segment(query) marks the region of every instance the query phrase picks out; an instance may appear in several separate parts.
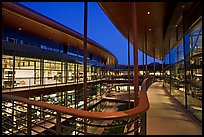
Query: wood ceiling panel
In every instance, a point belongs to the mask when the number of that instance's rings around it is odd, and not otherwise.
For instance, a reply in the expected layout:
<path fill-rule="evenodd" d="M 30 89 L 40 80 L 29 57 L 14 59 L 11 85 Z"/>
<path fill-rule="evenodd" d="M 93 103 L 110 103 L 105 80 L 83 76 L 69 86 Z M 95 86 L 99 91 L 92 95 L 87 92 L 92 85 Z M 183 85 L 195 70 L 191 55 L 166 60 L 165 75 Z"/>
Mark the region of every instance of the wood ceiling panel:
<path fill-rule="evenodd" d="M 168 7 L 168 3 L 166 2 L 136 2 L 136 6 L 138 25 L 138 31 L 139 39 L 139 43 L 138 48 L 142 51 L 144 51 L 144 43 L 145 45 L 144 38 L 146 32 L 147 34 L 147 43 L 148 45 L 146 54 L 153 57 L 154 55 L 153 51 L 155 46 L 156 55 L 154 56 L 158 59 L 162 59 L 163 57 L 164 45 L 163 47 L 164 31 L 165 33 L 164 27 L 165 23 L 164 20 L 169 17 L 165 15 L 167 14 L 169 9 Z M 132 14 L 132 3 L 130 2 L 99 2 L 99 4 L 103 10 L 113 23 L 116 27 L 124 36 L 127 40 L 128 34 L 129 33 L 130 35 L 130 39 L 131 43 L 133 42 L 132 35 L 132 18 L 131 20 Z M 149 16 L 147 13 L 149 10 L 151 13 Z M 149 28 L 151 28 L 151 31 L 148 31 Z"/>

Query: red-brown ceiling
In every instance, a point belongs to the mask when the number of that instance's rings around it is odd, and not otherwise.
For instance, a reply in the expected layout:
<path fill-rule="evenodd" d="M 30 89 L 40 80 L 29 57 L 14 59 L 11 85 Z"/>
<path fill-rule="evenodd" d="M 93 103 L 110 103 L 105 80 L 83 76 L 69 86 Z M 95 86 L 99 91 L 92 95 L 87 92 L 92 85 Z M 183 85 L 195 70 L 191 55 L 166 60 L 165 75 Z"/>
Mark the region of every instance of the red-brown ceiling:
<path fill-rule="evenodd" d="M 139 35 L 138 39 L 139 43 L 138 46 L 139 50 L 140 50 L 153 57 L 154 57 L 154 48 L 155 50 L 155 58 L 159 59 L 163 59 L 164 50 L 164 46 L 163 42 L 167 24 L 171 17 L 168 15 L 172 15 L 168 13 L 172 11 L 171 3 L 170 5 L 168 2 L 136 2 L 136 12 L 138 23 L 137 21 L 138 27 L 138 33 L 135 35 Z M 133 43 L 132 32 L 132 2 L 99 2 L 100 6 L 116 27 L 122 33 L 127 40 L 128 38 L 128 34 L 130 39 L 131 43 Z M 147 47 L 147 51 L 144 51 L 145 43 L 145 34 L 146 32 Z M 147 12 L 149 11 L 151 12 L 148 16 Z M 151 31 L 147 30 L 151 27 Z"/>

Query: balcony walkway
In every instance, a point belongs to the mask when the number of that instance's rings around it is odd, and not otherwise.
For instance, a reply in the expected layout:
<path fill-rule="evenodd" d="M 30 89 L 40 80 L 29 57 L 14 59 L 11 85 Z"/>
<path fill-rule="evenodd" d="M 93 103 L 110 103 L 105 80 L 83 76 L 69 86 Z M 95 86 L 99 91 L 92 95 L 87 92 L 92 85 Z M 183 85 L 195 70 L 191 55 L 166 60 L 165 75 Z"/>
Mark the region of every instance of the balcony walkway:
<path fill-rule="evenodd" d="M 191 118 L 185 113 L 180 106 L 174 102 L 176 101 L 171 100 L 169 96 L 166 92 L 162 86 L 162 82 L 156 82 L 152 84 L 147 92 L 150 104 L 150 108 L 147 112 L 147 135 L 202 135 L 202 127 L 201 127 Z"/>

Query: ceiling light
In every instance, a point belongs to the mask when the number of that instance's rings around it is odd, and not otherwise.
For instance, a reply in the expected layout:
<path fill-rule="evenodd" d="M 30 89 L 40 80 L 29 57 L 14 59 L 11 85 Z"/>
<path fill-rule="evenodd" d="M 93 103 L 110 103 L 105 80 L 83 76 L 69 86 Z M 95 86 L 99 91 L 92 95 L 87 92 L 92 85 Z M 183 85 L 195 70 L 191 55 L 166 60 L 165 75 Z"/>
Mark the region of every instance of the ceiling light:
<path fill-rule="evenodd" d="M 177 25 L 174 26 L 177 27 Z"/>
<path fill-rule="evenodd" d="M 147 13 L 149 16 L 150 12 L 150 11 L 148 11 Z"/>
<path fill-rule="evenodd" d="M 21 28 L 17 28 L 21 31 L 23 29 Z"/>
<path fill-rule="evenodd" d="M 151 31 L 151 28 L 147 29 L 150 31 Z"/>

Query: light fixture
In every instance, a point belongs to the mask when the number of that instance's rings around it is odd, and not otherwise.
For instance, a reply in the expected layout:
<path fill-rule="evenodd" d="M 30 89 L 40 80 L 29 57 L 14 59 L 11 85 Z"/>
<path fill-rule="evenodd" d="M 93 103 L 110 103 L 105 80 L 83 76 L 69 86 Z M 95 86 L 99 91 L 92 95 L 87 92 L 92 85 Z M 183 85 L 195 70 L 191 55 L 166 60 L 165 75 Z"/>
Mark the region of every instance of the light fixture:
<path fill-rule="evenodd" d="M 174 26 L 177 27 L 177 24 Z"/>
<path fill-rule="evenodd" d="M 18 29 L 21 31 L 23 29 L 19 27 Z"/>
<path fill-rule="evenodd" d="M 150 31 L 151 31 L 151 28 L 147 29 Z"/>
<path fill-rule="evenodd" d="M 150 13 L 152 12 L 148 11 L 147 14 L 150 15 Z"/>

